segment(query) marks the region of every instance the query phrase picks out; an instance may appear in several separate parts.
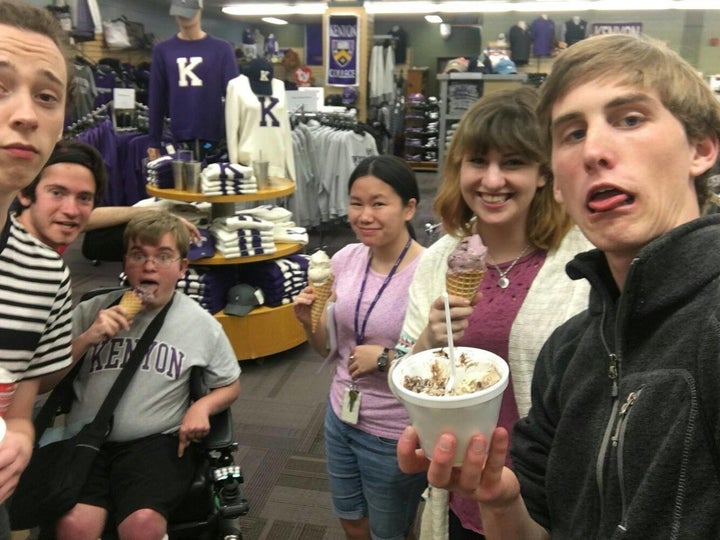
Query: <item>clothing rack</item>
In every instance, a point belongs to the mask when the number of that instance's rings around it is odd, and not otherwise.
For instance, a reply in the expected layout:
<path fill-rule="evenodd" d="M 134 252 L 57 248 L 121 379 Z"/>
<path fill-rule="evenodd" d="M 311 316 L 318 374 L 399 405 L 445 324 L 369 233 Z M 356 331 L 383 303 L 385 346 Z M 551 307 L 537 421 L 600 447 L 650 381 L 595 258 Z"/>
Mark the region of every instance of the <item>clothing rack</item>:
<path fill-rule="evenodd" d="M 384 48 L 395 45 L 398 39 L 397 37 L 390 34 L 376 34 L 372 36 L 372 38 L 376 45 L 381 43 Z"/>
<path fill-rule="evenodd" d="M 148 127 L 148 114 L 149 108 L 145 105 L 136 101 L 134 109 L 117 113 L 113 106 L 113 102 L 110 101 L 97 107 L 91 112 L 85 115 L 65 128 L 64 135 L 71 138 L 88 129 L 96 126 L 102 122 L 109 119 L 112 120 L 115 131 L 147 131 Z"/>
<path fill-rule="evenodd" d="M 102 121 L 108 119 L 110 115 L 108 110 L 112 102 L 108 102 L 97 107 L 94 110 L 78 119 L 74 122 L 65 128 L 64 133 L 66 137 L 72 137 L 85 130 L 98 124 Z"/>
<path fill-rule="evenodd" d="M 357 116 L 355 110 L 323 110 L 316 112 L 306 112 L 302 105 L 290 113 L 291 124 L 294 126 L 301 122 L 305 123 L 310 120 L 315 120 L 320 123 L 332 127 L 337 127 L 340 129 L 354 129 L 357 125 Z"/>

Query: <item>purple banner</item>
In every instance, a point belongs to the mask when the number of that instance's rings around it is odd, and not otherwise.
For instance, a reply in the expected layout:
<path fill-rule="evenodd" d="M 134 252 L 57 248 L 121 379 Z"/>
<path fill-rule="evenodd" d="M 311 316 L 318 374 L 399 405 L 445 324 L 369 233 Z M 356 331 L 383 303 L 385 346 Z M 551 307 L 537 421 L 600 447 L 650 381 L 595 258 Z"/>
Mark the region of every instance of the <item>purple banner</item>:
<path fill-rule="evenodd" d="M 637 22 L 630 22 L 626 23 L 595 23 L 591 24 L 590 33 L 591 35 L 602 34 L 626 34 L 638 36 L 642 36 L 642 29 L 643 23 Z"/>
<path fill-rule="evenodd" d="M 322 23 L 309 23 L 305 25 L 305 64 L 313 66 L 323 66 L 322 33 Z"/>
<path fill-rule="evenodd" d="M 354 86 L 358 84 L 359 78 L 359 21 L 357 15 L 332 15 L 328 17 L 327 40 L 327 85 L 338 86 Z"/>

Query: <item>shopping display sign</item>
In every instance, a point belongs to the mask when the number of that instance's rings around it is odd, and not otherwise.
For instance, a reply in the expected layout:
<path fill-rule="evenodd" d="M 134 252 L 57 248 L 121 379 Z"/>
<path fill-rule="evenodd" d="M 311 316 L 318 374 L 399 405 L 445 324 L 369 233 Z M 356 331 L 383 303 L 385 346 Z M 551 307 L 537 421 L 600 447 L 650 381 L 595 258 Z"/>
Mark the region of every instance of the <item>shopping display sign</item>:
<path fill-rule="evenodd" d="M 357 15 L 347 14 L 349 15 L 331 15 L 327 18 L 328 24 L 326 35 L 328 40 L 326 45 L 327 63 L 327 85 L 336 86 L 356 86 L 359 81 L 359 52 L 360 34 L 359 19 Z"/>
<path fill-rule="evenodd" d="M 643 22 L 613 22 L 611 23 L 595 23 L 591 24 L 590 33 L 591 35 L 602 34 L 626 34 L 638 36 L 638 37 L 642 35 Z"/>

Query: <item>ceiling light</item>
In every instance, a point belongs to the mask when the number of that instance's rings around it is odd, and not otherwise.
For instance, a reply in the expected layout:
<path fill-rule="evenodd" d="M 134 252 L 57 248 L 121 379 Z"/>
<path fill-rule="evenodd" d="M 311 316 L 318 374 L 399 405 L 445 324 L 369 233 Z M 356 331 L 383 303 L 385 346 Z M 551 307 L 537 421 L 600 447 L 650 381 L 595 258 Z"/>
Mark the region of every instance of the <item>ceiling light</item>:
<path fill-rule="evenodd" d="M 277 25 L 284 25 L 288 24 L 288 21 L 274 17 L 263 17 L 261 20 L 267 23 Z"/>
<path fill-rule="evenodd" d="M 279 3 L 248 3 L 227 5 L 222 8 L 222 12 L 229 15 L 244 16 L 256 16 L 260 17 L 265 16 L 302 15 L 320 15 L 324 13 L 327 7 L 325 3 L 317 2 L 300 2 L 294 5 Z"/>
<path fill-rule="evenodd" d="M 639 0 L 632 2 L 625 0 L 606 0 L 602 1 L 588 0 L 579 0 L 519 1 L 515 2 L 488 0 L 480 1 L 450 0 L 442 2 L 437 2 L 425 0 L 414 1 L 394 0 L 385 1 L 375 0 L 367 0 L 364 5 L 367 13 L 382 15 L 405 14 L 448 13 L 495 13 L 518 12 L 540 13 L 565 12 L 595 11 L 684 10 L 720 10 L 720 2 L 712 0 Z"/>
<path fill-rule="evenodd" d="M 429 23 L 439 24 L 443 22 L 443 20 L 439 15 L 433 14 L 429 14 L 431 15 L 425 15 L 425 20 Z"/>
<path fill-rule="evenodd" d="M 518 12 L 541 13 L 595 11 L 690 10 L 720 10 L 720 3 L 716 0 L 638 0 L 631 2 L 624 0 L 572 0 L 508 1 L 486 0 L 479 1 L 451 0 L 440 2 L 425 0 L 410 1 L 406 0 L 366 0 L 364 6 L 367 14 L 386 15 L 418 15 L 450 13 L 497 13 Z M 222 8 L 222 12 L 229 15 L 262 17 L 267 16 L 312 15 L 323 15 L 328 7 L 324 2 L 276 3 L 247 3 L 226 5 Z"/>

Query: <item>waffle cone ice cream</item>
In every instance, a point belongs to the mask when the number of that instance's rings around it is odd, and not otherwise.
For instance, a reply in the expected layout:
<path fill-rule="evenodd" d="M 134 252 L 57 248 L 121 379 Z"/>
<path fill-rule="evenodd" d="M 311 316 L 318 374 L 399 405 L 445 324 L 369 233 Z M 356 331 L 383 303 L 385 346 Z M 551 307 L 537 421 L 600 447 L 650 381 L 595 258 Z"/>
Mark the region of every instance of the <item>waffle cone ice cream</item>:
<path fill-rule="evenodd" d="M 483 244 L 479 236 L 475 234 L 462 239 L 456 248 L 448 258 L 448 270 L 446 276 L 446 289 L 448 294 L 461 296 L 470 300 L 474 297 L 487 269 L 485 259 L 488 250 Z"/>
<path fill-rule="evenodd" d="M 128 320 L 133 319 L 139 312 L 143 310 L 145 301 L 151 299 L 154 295 L 152 288 L 141 284 L 135 288 L 125 292 L 121 298 L 119 304 L 125 311 Z"/>
<path fill-rule="evenodd" d="M 331 277 L 326 283 L 319 285 L 313 285 L 314 289 L 315 299 L 311 306 L 311 321 L 312 331 L 315 331 L 329 298 L 332 293 L 333 278 Z"/>
<path fill-rule="evenodd" d="M 142 299 L 136 294 L 134 290 L 128 290 L 123 295 L 119 304 L 124 310 L 128 320 L 133 319 L 143 308 Z"/>
<path fill-rule="evenodd" d="M 485 270 L 476 270 L 472 271 L 460 272 L 446 275 L 446 289 L 449 294 L 463 297 L 472 300 L 476 293 L 485 273 Z"/>
<path fill-rule="evenodd" d="M 334 277 L 332 273 L 331 262 L 327 254 L 324 251 L 320 250 L 311 255 L 308 266 L 308 278 L 310 283 L 314 289 L 315 299 L 311 306 L 311 323 L 313 333 L 316 329 L 319 321 L 329 298 L 332 293 L 332 288 Z"/>

